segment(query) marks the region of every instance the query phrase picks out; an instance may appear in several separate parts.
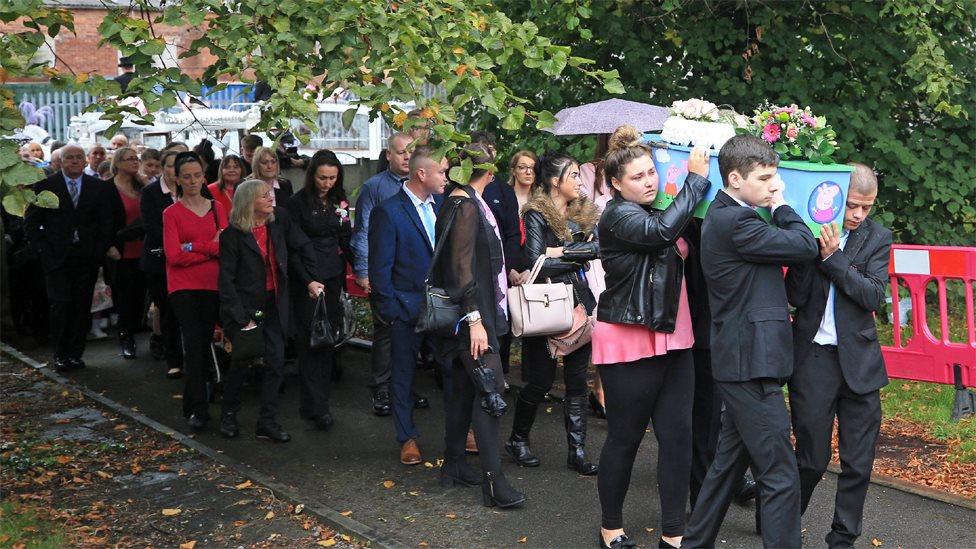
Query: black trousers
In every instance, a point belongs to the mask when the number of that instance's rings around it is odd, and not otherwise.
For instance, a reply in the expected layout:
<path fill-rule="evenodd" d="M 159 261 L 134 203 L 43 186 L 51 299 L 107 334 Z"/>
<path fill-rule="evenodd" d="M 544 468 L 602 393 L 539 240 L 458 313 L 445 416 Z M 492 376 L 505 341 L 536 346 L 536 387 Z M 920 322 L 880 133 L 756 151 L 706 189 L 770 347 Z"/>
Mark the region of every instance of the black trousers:
<path fill-rule="evenodd" d="M 45 277 L 40 260 L 35 257 L 27 258 L 32 252 L 26 249 L 26 244 L 21 244 L 17 253 L 9 253 L 6 257 L 9 267 L 9 288 L 7 292 L 10 299 L 11 314 L 16 331 L 21 334 L 30 333 L 37 343 L 44 344 L 49 340 L 50 328 L 50 307 L 45 286 Z"/>
<path fill-rule="evenodd" d="M 692 354 L 694 365 L 694 395 L 692 409 L 692 450 L 689 497 L 690 504 L 693 509 L 708 470 L 714 458 L 721 426 L 721 417 L 722 401 L 712 377 L 710 349 L 693 349 Z"/>
<path fill-rule="evenodd" d="M 751 460 L 758 487 L 761 510 L 763 546 L 769 548 L 796 548 L 801 546 L 799 482 L 795 457 L 790 439 L 790 423 L 781 386 L 776 379 L 758 379 L 744 382 L 716 382 L 725 406 L 716 454 L 700 492 L 682 542 L 682 548 L 713 547 L 729 505 L 743 475 Z"/>
<path fill-rule="evenodd" d="M 458 339 L 458 355 L 453 361 L 450 376 L 445 378 L 445 387 L 449 388 L 445 393 L 445 460 L 463 461 L 465 457 L 465 447 L 467 434 L 469 427 L 473 429 L 479 452 L 479 459 L 483 472 L 501 472 L 500 439 L 500 418 L 490 416 L 481 409 L 481 393 L 476 389 L 468 371 L 478 367 L 478 363 L 470 355 L 470 339 L 462 337 Z M 494 372 L 497 392 L 502 393 L 504 389 L 504 380 L 499 357 L 497 353 L 484 354 L 483 365 Z"/>
<path fill-rule="evenodd" d="M 158 309 L 162 339 L 164 344 L 166 361 L 169 368 L 182 368 L 183 362 L 182 344 L 179 324 L 168 294 L 167 281 L 165 272 L 151 271 L 145 271 L 145 277 L 151 299 Z"/>
<path fill-rule="evenodd" d="M 337 360 L 337 352 L 332 346 L 326 346 L 316 349 L 309 349 L 310 328 L 315 306 L 317 300 L 308 297 L 306 292 L 294 292 L 292 299 L 295 310 L 296 323 L 294 331 L 296 335 L 295 345 L 297 353 L 300 382 L 300 400 L 299 413 L 302 418 L 315 418 L 330 412 L 331 375 Z M 339 306 L 339 297 L 345 277 L 336 277 L 322 281 L 325 286 L 324 292 L 328 319 L 334 330 L 341 320 Z"/>
<path fill-rule="evenodd" d="M 830 547 L 851 547 L 862 531 L 862 514 L 870 479 L 881 421 L 881 405 L 879 391 L 862 394 L 854 393 L 845 381 L 840 366 L 836 347 L 826 347 L 815 344 L 804 363 L 797 367 L 789 384 L 791 412 L 796 444 L 796 456 L 800 478 L 801 512 L 805 512 L 812 494 L 826 470 L 831 454 L 831 438 L 835 416 L 838 423 L 838 433 L 841 468 L 835 501 L 835 509 L 830 531 L 825 538 Z"/>
<path fill-rule="evenodd" d="M 684 530 L 691 461 L 691 412 L 695 378 L 691 350 L 678 350 L 632 362 L 598 366 L 606 397 L 607 423 L 608 434 L 601 454 L 598 484 L 602 513 L 602 526 L 609 530 L 623 528 L 622 511 L 638 449 L 650 421 L 658 443 L 657 479 L 662 515 L 661 530 L 664 536 L 680 536 Z"/>
<path fill-rule="evenodd" d="M 108 261 L 108 269 L 111 273 L 110 280 L 114 307 L 119 316 L 119 331 L 126 334 L 133 335 L 141 328 L 146 298 L 146 282 L 144 272 L 140 269 L 138 257 L 131 259 L 121 259 L 117 261 Z"/>
<path fill-rule="evenodd" d="M 523 337 L 522 341 L 523 349 L 523 372 L 528 365 L 527 383 L 520 393 L 520 397 L 529 404 L 538 405 L 552 388 L 557 367 L 557 360 L 551 357 L 547 350 L 547 337 Z M 566 388 L 566 397 L 585 397 L 587 393 L 586 372 L 591 357 L 591 344 L 587 344 L 568 355 L 563 357 L 564 377 Z"/>
<path fill-rule="evenodd" d="M 81 359 L 84 352 L 87 334 L 90 328 L 92 300 L 99 267 L 99 263 L 91 258 L 69 257 L 62 266 L 45 274 L 45 283 L 50 309 L 50 336 L 55 349 L 55 359 Z"/>
<path fill-rule="evenodd" d="M 371 354 L 371 375 L 369 385 L 374 391 L 383 390 L 388 390 L 391 376 L 391 326 L 380 319 L 371 303 L 373 331 Z"/>
<path fill-rule="evenodd" d="M 265 344 L 263 362 L 264 367 L 261 394 L 261 405 L 258 423 L 271 423 L 276 421 L 280 389 L 284 380 L 284 335 L 274 292 L 268 292 L 263 309 L 264 315 L 262 326 Z M 222 407 L 223 412 L 238 412 L 241 407 L 241 394 L 246 375 L 247 364 L 235 363 L 232 359 L 232 365 L 224 377 Z"/>
<path fill-rule="evenodd" d="M 498 352 L 503 373 L 508 375 L 510 367 L 510 358 L 512 338 L 511 334 L 510 333 L 500 336 L 498 336 L 499 348 Z"/>
<path fill-rule="evenodd" d="M 209 419 L 209 408 L 206 384 L 206 374 L 213 366 L 212 344 L 215 325 L 218 320 L 219 307 L 218 292 L 209 290 L 181 290 L 171 293 L 169 298 L 179 323 L 182 339 L 184 359 L 184 390 L 182 402 L 184 416 L 196 415 L 202 419 Z"/>

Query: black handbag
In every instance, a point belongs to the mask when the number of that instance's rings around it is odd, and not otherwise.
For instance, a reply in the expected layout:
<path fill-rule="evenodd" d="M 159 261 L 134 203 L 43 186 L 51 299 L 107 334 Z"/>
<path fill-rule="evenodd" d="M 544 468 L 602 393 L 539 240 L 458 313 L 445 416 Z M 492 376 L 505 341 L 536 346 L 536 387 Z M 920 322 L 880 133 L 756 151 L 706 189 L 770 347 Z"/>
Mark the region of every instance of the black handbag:
<path fill-rule="evenodd" d="M 430 267 L 425 278 L 425 299 L 421 309 L 415 329 L 415 333 L 425 333 L 442 336 L 453 337 L 455 329 L 462 315 L 460 304 L 453 302 L 447 293 L 445 289 L 432 286 L 429 282 L 448 236 L 456 214 L 456 207 L 452 212 L 442 233 L 442 237 L 436 244 Z"/>
<path fill-rule="evenodd" d="M 232 361 L 237 364 L 246 364 L 264 356 L 265 346 L 263 326 L 258 322 L 255 327 L 248 330 L 241 329 L 237 331 L 231 339 L 231 353 Z"/>
<path fill-rule="evenodd" d="M 328 313 L 326 304 L 325 293 L 321 292 L 317 297 L 311 321 L 309 345 L 310 349 L 317 349 L 334 346 L 338 340 L 338 335 L 331 325 L 328 317 Z"/>
<path fill-rule="evenodd" d="M 340 325 L 335 328 L 337 342 L 333 346 L 338 347 L 343 345 L 356 334 L 357 324 L 355 312 L 355 306 L 347 291 L 342 289 L 339 296 L 340 321 Z"/>

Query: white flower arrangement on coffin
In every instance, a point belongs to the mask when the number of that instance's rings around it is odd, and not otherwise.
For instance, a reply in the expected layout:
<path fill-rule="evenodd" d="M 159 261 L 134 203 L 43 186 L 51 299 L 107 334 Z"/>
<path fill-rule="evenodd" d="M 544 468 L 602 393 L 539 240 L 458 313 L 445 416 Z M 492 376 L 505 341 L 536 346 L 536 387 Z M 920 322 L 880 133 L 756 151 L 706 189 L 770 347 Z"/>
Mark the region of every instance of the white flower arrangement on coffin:
<path fill-rule="evenodd" d="M 739 116 L 734 111 L 721 109 L 713 103 L 699 98 L 694 98 L 683 101 L 674 101 L 669 109 L 670 117 L 665 121 L 660 137 L 666 142 L 681 146 L 700 146 L 718 149 L 729 139 L 735 136 L 735 117 Z"/>

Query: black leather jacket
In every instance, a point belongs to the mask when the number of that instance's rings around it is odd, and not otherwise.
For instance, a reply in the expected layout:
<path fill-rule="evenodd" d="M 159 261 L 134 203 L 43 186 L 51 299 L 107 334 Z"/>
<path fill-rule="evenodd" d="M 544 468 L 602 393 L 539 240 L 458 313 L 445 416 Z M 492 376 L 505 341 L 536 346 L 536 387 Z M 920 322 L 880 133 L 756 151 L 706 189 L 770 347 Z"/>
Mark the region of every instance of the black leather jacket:
<path fill-rule="evenodd" d="M 667 333 L 674 333 L 685 263 L 678 253 L 676 242 L 688 226 L 696 206 L 711 186 L 708 180 L 695 174 L 689 174 L 684 186 L 670 206 L 662 212 L 616 197 L 607 204 L 600 221 L 598 230 L 601 242 L 600 256 L 605 273 L 606 289 L 601 295 L 597 317 L 602 322 L 643 325 L 652 330 Z M 688 258 L 695 258 L 693 249 Z"/>
<path fill-rule="evenodd" d="M 588 262 L 599 257 L 600 245 L 593 230 L 598 214 L 595 206 L 585 198 L 577 199 L 569 209 L 565 218 L 556 213 L 548 197 L 537 195 L 525 205 L 523 212 L 525 243 L 523 250 L 523 265 L 530 270 L 539 257 L 545 255 L 547 247 L 564 247 L 562 258 L 546 258 L 537 278 L 539 282 L 547 280 L 572 284 L 577 303 L 583 304 L 589 314 L 593 312 L 595 301 L 585 276 Z"/>

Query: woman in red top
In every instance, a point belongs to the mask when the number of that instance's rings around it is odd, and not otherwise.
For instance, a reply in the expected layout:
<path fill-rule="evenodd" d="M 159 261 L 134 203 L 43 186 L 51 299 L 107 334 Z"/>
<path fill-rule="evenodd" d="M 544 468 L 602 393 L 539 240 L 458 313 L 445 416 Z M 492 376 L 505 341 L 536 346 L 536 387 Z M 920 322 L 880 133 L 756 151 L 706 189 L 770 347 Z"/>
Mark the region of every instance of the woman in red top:
<path fill-rule="evenodd" d="M 215 325 L 218 319 L 219 306 L 217 288 L 219 264 L 219 239 L 221 231 L 227 226 L 227 212 L 220 203 L 203 197 L 200 192 L 205 183 L 202 163 L 195 153 L 187 152 L 177 155 L 175 162 L 178 201 L 163 211 L 163 241 L 169 297 L 182 333 L 184 356 L 184 380 L 183 411 L 191 428 L 198 430 L 204 428 L 209 418 L 204 372 L 212 362 L 211 345 Z"/>
<path fill-rule="evenodd" d="M 208 186 L 208 190 L 213 197 L 224 206 L 226 212 L 230 212 L 232 208 L 232 202 L 235 189 L 242 179 L 244 172 L 243 162 L 238 155 L 228 154 L 221 159 L 218 170 L 217 180 Z"/>
<path fill-rule="evenodd" d="M 118 228 L 116 241 L 107 254 L 110 260 L 110 266 L 114 305 L 119 315 L 119 337 L 122 354 L 125 359 L 136 359 L 136 348 L 134 334 L 140 326 L 146 292 L 146 284 L 144 274 L 140 267 L 140 261 L 145 233 L 141 218 L 140 206 L 141 192 L 145 182 L 141 179 L 139 158 L 135 149 L 123 146 L 115 152 L 111 165 L 114 185 L 120 200 L 116 205 L 115 223 Z"/>

